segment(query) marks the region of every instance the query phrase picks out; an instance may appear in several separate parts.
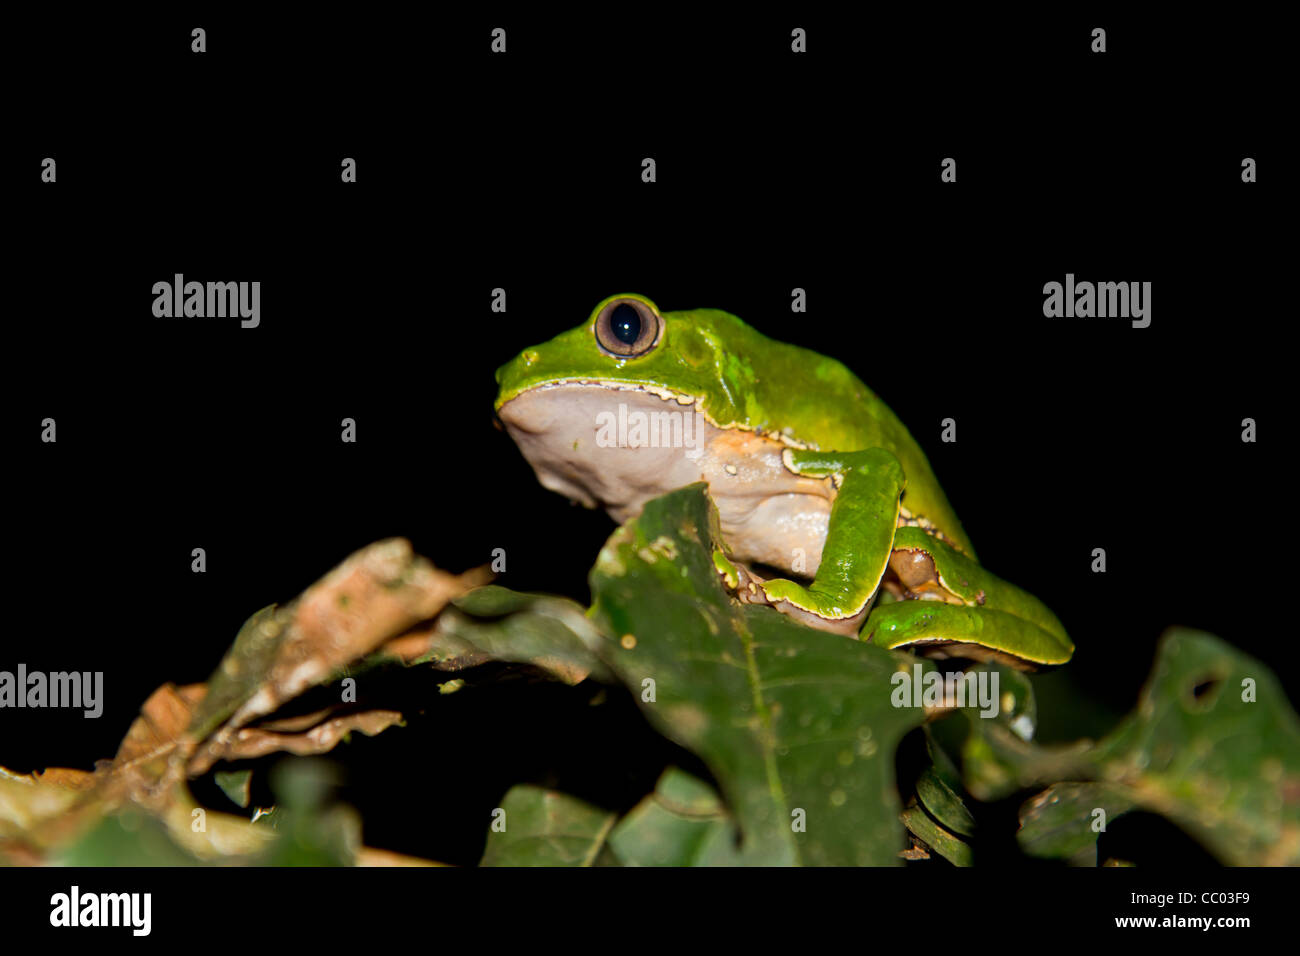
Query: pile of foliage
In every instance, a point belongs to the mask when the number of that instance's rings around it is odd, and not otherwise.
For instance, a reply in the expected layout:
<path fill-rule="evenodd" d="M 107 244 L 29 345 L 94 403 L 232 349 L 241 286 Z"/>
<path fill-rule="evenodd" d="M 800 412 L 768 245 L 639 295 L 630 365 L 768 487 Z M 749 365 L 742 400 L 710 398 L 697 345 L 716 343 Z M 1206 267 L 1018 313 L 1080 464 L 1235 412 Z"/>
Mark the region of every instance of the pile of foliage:
<path fill-rule="evenodd" d="M 0 770 L 0 862 L 86 864 L 416 864 L 433 862 L 364 847 L 357 813 L 327 801 L 328 772 L 309 758 L 276 766 L 275 810 L 249 809 L 246 816 L 197 805 L 190 786 L 210 773 L 236 806 L 249 807 L 250 762 L 271 753 L 322 754 L 354 734 L 375 735 L 404 722 L 401 710 L 357 705 L 356 682 L 379 669 L 431 669 L 446 677 L 441 691 L 474 693 L 455 675 L 494 661 L 572 686 L 587 680 L 628 689 L 651 728 L 697 757 L 706 772 L 670 767 L 637 805 L 622 813 L 521 781 L 488 818 L 484 865 L 894 864 L 924 858 L 964 865 L 981 862 L 980 806 L 1026 793 L 1014 838 L 1024 855 L 1095 866 L 1099 832 L 1133 809 L 1163 816 L 1228 864 L 1300 864 L 1300 724 L 1277 680 L 1265 667 L 1209 634 L 1177 628 L 1166 633 L 1135 710 L 1100 740 L 1043 746 L 1032 741 L 1037 716 L 1033 677 L 995 665 L 1001 691 L 996 716 L 982 716 L 978 706 L 898 706 L 896 674 L 928 674 L 934 662 L 807 628 L 765 607 L 739 604 L 726 593 L 712 564 L 717 520 L 702 484 L 658 498 L 608 540 L 591 572 L 592 606 L 499 588 L 480 570 L 455 577 L 431 566 L 400 539 L 382 541 L 353 555 L 294 602 L 253 615 L 206 684 L 161 687 L 150 697 L 113 758 L 89 772 L 57 768 L 26 776 Z M 898 759 L 905 738 L 920 759 Z"/>

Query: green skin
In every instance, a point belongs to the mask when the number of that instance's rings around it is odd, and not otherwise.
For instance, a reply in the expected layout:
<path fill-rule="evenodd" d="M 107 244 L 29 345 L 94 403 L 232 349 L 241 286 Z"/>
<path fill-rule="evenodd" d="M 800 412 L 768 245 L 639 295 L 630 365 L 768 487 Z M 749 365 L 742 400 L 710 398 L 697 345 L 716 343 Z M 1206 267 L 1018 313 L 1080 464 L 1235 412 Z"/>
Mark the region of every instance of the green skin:
<path fill-rule="evenodd" d="M 989 573 L 976 562 L 973 548 L 922 451 L 895 414 L 842 363 L 802 348 L 769 339 L 729 313 L 707 309 L 663 313 L 646 297 L 623 294 L 602 300 L 583 324 L 521 354 L 498 370 L 496 408 L 528 389 L 575 379 L 618 385 L 648 385 L 695 398 L 695 407 L 714 425 L 792 440 L 783 461 L 795 473 L 813 478 L 832 476 L 838 485 L 820 567 L 810 585 L 779 578 L 758 583 L 772 603 L 785 602 L 828 621 L 855 616 L 876 596 L 893 552 L 903 550 L 928 554 L 941 584 L 937 598 L 877 604 L 866 619 L 859 636 L 889 648 L 938 642 L 957 643 L 985 650 L 1016 665 L 1054 665 L 1069 661 L 1074 647 L 1055 615 L 1038 599 Z M 624 359 L 609 354 L 598 346 L 594 322 L 606 304 L 614 300 L 638 299 L 663 319 L 660 342 L 644 355 Z M 714 562 L 730 586 L 737 587 L 741 574 L 721 551 Z M 900 501 L 925 527 L 898 527 Z"/>

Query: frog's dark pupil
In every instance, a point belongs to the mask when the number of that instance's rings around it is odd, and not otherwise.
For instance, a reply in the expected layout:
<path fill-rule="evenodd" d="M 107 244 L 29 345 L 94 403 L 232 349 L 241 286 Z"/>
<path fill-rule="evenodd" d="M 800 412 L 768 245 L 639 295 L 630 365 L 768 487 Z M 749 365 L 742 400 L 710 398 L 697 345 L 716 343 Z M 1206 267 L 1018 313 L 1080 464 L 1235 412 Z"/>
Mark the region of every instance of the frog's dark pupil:
<path fill-rule="evenodd" d="M 610 318 L 610 328 L 616 338 L 621 342 L 629 346 L 635 344 L 641 335 L 641 317 L 635 308 L 627 304 L 619 304 L 612 312 Z"/>

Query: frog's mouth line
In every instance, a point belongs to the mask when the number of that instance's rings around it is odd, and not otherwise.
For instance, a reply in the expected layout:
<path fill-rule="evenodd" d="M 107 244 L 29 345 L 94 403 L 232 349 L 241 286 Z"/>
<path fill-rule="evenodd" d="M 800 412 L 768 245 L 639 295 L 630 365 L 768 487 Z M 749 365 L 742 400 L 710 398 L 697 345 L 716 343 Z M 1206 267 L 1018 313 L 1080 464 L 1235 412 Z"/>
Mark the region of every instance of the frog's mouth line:
<path fill-rule="evenodd" d="M 628 391 L 638 391 L 653 394 L 665 400 L 670 400 L 684 406 L 696 404 L 695 397 L 669 388 L 628 380 L 582 378 L 578 376 L 548 380 L 523 388 L 518 389 L 508 398 L 497 403 L 498 410 L 509 402 L 528 392 L 545 390 L 565 386 L 582 386 L 606 388 Z M 703 414 L 703 405 L 699 407 Z"/>
<path fill-rule="evenodd" d="M 695 406 L 695 410 L 713 427 L 723 430 L 745 431 L 763 437 L 778 441 L 789 448 L 801 450 L 816 450 L 817 446 L 802 442 L 790 435 L 775 431 L 766 431 L 740 422 L 720 423 L 711 415 L 703 402 L 698 402 L 695 397 L 666 387 L 627 380 L 570 377 L 550 380 L 517 391 L 507 399 L 498 403 L 496 409 L 498 421 L 502 409 L 512 401 L 529 392 L 540 391 L 569 386 L 595 387 L 652 394 L 666 401 L 671 401 L 681 406 Z"/>

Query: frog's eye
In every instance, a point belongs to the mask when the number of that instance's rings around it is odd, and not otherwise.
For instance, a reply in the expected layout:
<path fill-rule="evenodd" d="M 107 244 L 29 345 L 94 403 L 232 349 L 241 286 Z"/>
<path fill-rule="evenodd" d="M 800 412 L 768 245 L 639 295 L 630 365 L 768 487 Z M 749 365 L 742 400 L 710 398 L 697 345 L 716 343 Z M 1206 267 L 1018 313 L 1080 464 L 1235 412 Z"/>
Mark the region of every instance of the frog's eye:
<path fill-rule="evenodd" d="M 642 301 L 634 299 L 615 299 L 605 305 L 597 317 L 595 325 L 595 332 L 598 343 L 603 350 L 616 357 L 625 358 L 640 356 L 652 350 L 659 341 L 663 321 L 655 310 Z"/>

